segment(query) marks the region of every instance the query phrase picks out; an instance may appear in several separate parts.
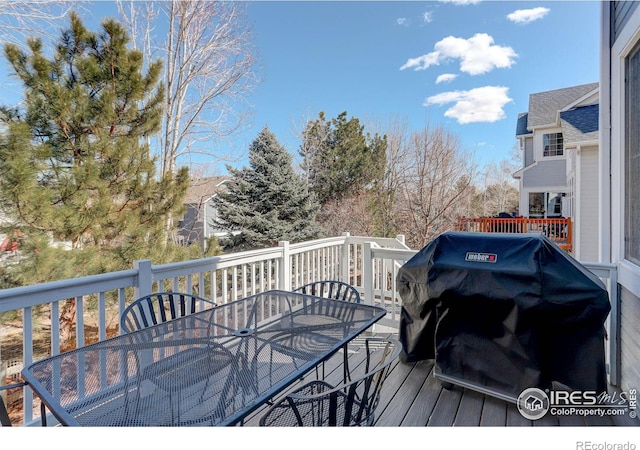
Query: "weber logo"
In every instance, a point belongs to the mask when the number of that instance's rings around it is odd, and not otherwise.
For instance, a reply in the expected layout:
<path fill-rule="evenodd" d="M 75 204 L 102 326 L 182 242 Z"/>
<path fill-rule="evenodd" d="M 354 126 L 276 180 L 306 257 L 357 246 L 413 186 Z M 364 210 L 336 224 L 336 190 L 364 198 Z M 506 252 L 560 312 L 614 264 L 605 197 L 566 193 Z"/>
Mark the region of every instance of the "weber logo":
<path fill-rule="evenodd" d="M 489 253 L 471 252 L 467 252 L 465 259 L 466 261 L 479 262 L 488 262 L 493 263 L 497 262 L 497 254 Z"/>

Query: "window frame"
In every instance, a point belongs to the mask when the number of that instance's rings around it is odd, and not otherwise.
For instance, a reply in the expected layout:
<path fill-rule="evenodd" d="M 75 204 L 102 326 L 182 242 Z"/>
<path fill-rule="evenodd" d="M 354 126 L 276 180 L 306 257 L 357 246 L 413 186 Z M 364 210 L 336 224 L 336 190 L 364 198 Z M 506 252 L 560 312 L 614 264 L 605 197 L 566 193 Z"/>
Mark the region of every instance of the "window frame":
<path fill-rule="evenodd" d="M 555 132 L 553 133 L 544 133 L 542 137 L 543 149 L 543 157 L 547 158 L 550 157 L 564 156 L 564 149 L 563 134 L 560 132 Z"/>
<path fill-rule="evenodd" d="M 528 193 L 529 202 L 528 207 L 528 218 L 563 218 L 570 217 L 568 214 L 563 216 L 564 209 L 563 199 L 567 198 L 567 192 L 559 192 L 555 191 L 551 192 L 547 191 L 542 192 L 538 191 L 532 191 Z M 537 206 L 536 210 L 532 210 L 532 206 Z M 554 207 L 554 211 L 550 212 L 550 207 Z M 559 213 L 555 211 L 556 207 L 560 209 Z"/>
<path fill-rule="evenodd" d="M 640 127 L 638 123 L 640 119 L 640 106 L 637 101 L 640 97 L 640 41 L 638 41 L 624 59 L 625 82 L 623 87 L 624 103 L 624 144 L 622 157 L 624 162 L 624 195 L 622 201 L 624 206 L 623 229 L 623 254 L 625 259 L 640 267 L 640 210 L 632 206 L 640 203 L 640 186 L 637 182 L 640 172 Z"/>

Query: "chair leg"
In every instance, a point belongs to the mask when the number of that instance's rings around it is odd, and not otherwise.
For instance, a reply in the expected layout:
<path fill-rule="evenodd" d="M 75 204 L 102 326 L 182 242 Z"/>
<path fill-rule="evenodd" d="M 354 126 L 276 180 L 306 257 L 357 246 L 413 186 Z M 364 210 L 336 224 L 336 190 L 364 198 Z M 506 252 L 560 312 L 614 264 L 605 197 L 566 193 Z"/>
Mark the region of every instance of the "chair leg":
<path fill-rule="evenodd" d="M 0 425 L 8 427 L 11 427 L 12 425 L 10 418 L 8 414 L 8 409 L 4 402 L 2 398 L 0 398 Z M 17 383 L 11 384 L 1 386 L 2 390 L 7 390 L 26 386 L 28 384 L 25 382 L 21 382 Z"/>
<path fill-rule="evenodd" d="M 1 398 L 0 401 L 0 424 L 3 426 L 9 427 L 12 425 L 11 422 L 10 417 L 9 419 L 7 408 L 5 407 L 4 400 L 3 402 Z"/>
<path fill-rule="evenodd" d="M 343 381 L 346 383 L 351 381 L 351 379 L 349 367 L 348 348 L 348 344 L 344 344 L 343 347 Z"/>
<path fill-rule="evenodd" d="M 41 399 L 40 403 L 41 421 L 41 425 L 44 427 L 48 426 L 47 425 L 46 410 L 44 402 L 43 403 Z"/>

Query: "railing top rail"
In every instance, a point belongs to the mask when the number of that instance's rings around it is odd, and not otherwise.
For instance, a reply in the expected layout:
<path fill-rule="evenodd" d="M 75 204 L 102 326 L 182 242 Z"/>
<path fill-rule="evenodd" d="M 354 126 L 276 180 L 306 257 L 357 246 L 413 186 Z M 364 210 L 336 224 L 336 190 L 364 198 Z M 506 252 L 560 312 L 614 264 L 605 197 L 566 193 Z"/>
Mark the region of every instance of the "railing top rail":
<path fill-rule="evenodd" d="M 108 273 L 68 279 L 0 290 L 0 313 L 16 309 L 43 304 L 65 299 L 133 286 L 139 271 L 132 269 Z"/>
<path fill-rule="evenodd" d="M 180 275 L 188 275 L 202 272 L 204 270 L 213 271 L 219 269 L 223 269 L 239 265 L 268 260 L 282 257 L 283 251 L 280 247 L 272 247 L 264 249 L 259 249 L 221 255 L 212 257 L 152 266 L 152 271 L 155 279 L 163 279 L 172 276 L 177 273 Z"/>
<path fill-rule="evenodd" d="M 414 256 L 418 251 L 409 249 L 394 248 L 390 248 L 372 247 L 371 251 L 372 257 L 377 258 L 407 260 Z"/>
<path fill-rule="evenodd" d="M 282 251 L 281 247 L 276 246 L 267 248 L 258 249 L 220 255 L 215 258 L 219 258 L 218 264 L 236 263 L 253 259 L 263 259 L 261 260 L 276 258 L 282 256 Z"/>
<path fill-rule="evenodd" d="M 348 241 L 350 243 L 359 244 L 363 244 L 367 242 L 374 242 L 380 246 L 383 247 L 402 249 L 411 250 L 406 245 L 395 238 L 376 238 L 361 236 L 349 236 Z"/>
<path fill-rule="evenodd" d="M 336 237 L 320 239 L 298 243 L 290 244 L 289 249 L 290 253 L 294 254 L 303 252 L 308 251 L 320 249 L 320 248 L 344 244 L 347 240 L 347 236 L 340 236 Z"/>
<path fill-rule="evenodd" d="M 151 269 L 154 276 L 154 278 L 166 278 L 166 276 L 179 271 L 181 275 L 187 275 L 200 272 L 207 266 L 215 267 L 219 261 L 221 257 L 211 257 L 209 258 L 204 258 L 193 260 L 170 263 L 159 265 L 152 265 Z"/>

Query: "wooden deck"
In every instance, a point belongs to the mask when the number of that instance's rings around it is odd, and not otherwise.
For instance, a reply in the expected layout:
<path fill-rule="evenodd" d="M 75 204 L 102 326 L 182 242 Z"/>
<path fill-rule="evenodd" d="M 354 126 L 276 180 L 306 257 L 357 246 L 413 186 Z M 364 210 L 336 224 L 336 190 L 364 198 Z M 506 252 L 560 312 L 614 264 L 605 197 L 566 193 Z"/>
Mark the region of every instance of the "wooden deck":
<path fill-rule="evenodd" d="M 628 415 L 623 416 L 605 417 L 555 416 L 548 414 L 540 420 L 532 421 L 524 418 L 517 409 L 516 405 L 472 390 L 456 386 L 451 389 L 445 389 L 440 381 L 433 376 L 433 360 L 429 360 L 408 364 L 397 361 L 385 383 L 380 402 L 376 411 L 375 427 L 432 427 L 437 426 L 444 427 L 461 426 L 476 427 L 480 426 L 517 427 L 560 426 L 640 426 L 640 421 L 631 419 Z M 325 367 L 325 376 L 331 382 L 342 376 L 341 362 L 342 358 L 341 353 L 328 361 Z M 350 365 L 362 363 L 365 354 L 361 349 L 363 338 L 350 346 Z M 265 408 L 261 408 L 247 419 L 244 426 L 256 426 Z"/>

